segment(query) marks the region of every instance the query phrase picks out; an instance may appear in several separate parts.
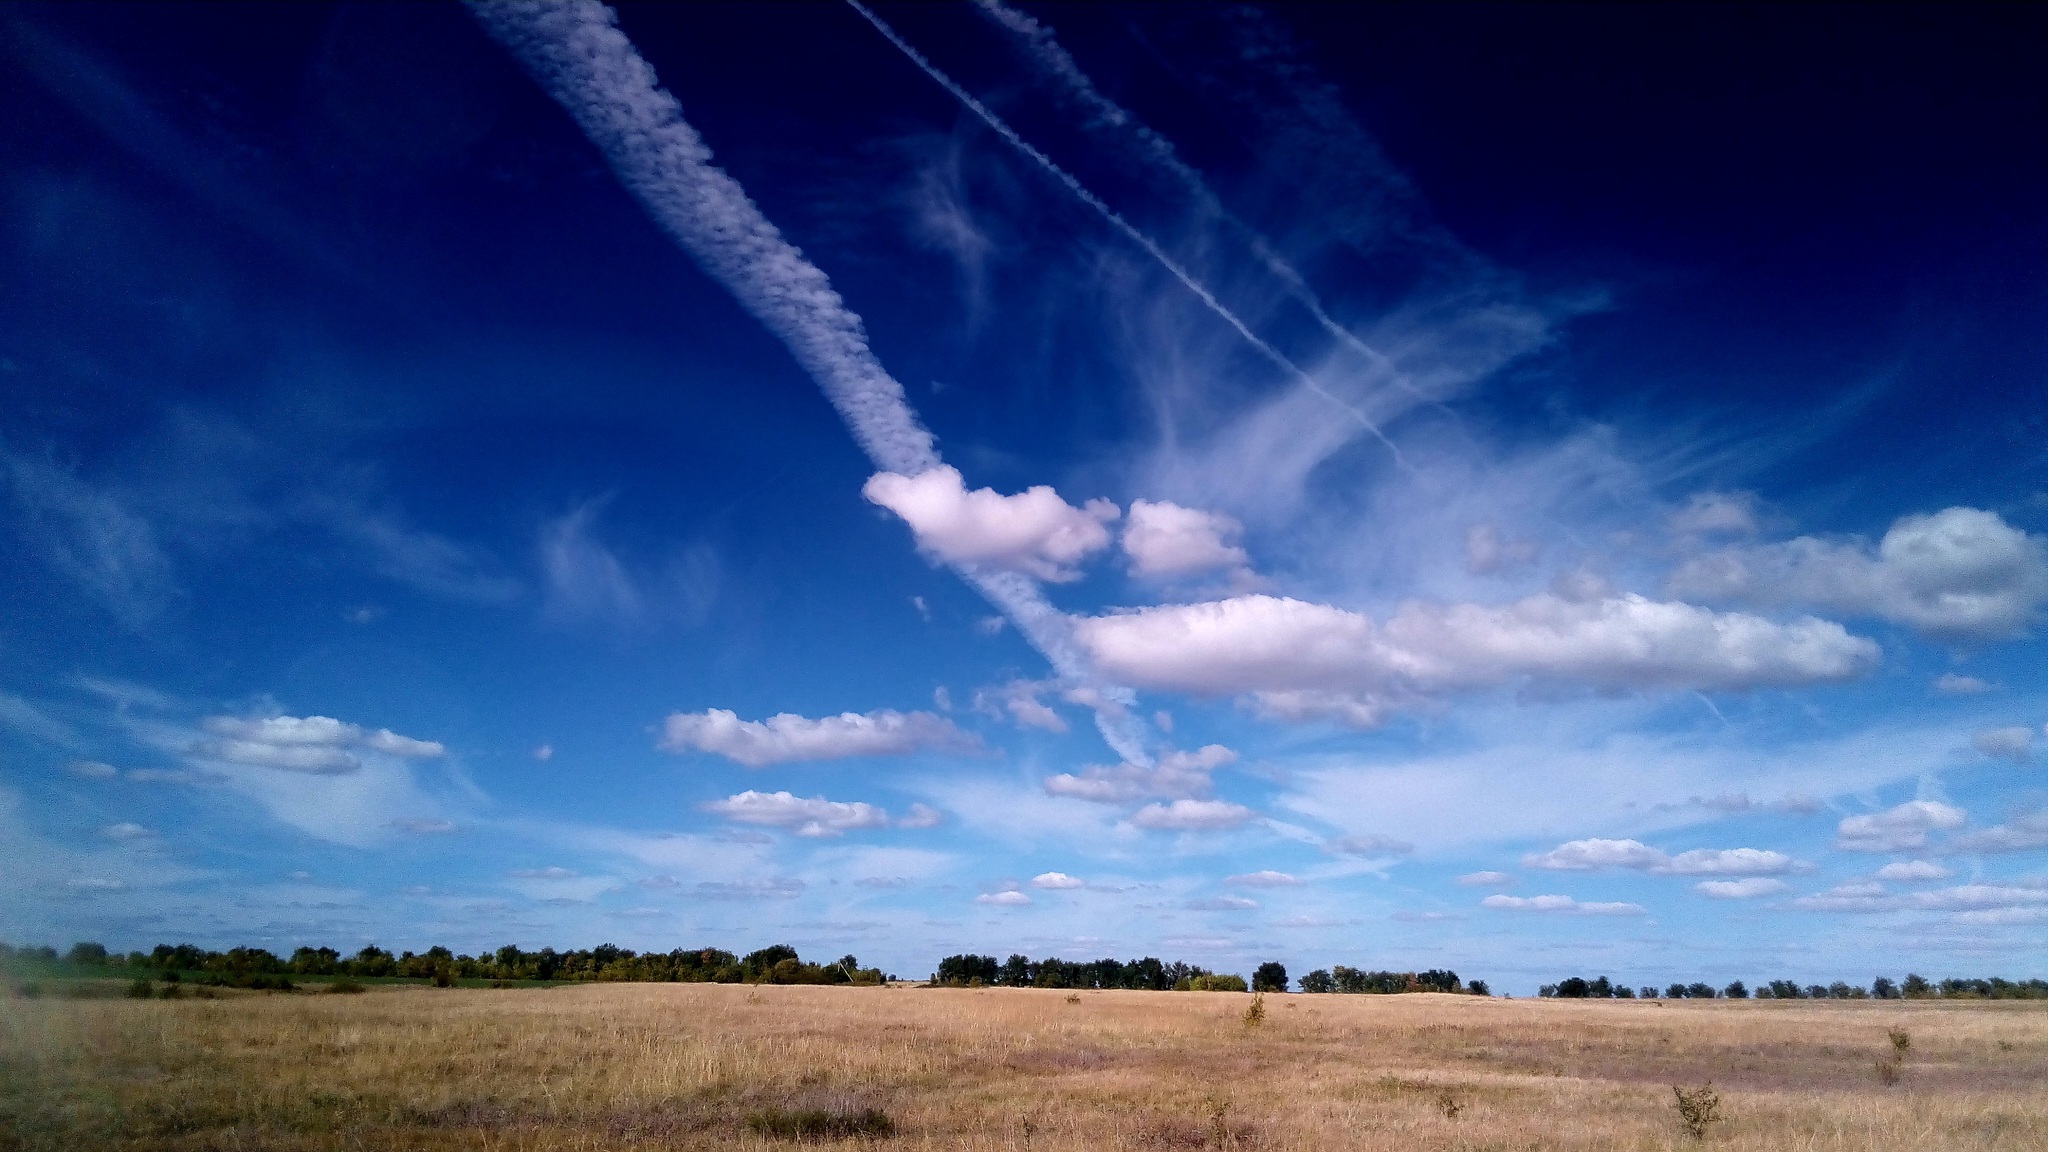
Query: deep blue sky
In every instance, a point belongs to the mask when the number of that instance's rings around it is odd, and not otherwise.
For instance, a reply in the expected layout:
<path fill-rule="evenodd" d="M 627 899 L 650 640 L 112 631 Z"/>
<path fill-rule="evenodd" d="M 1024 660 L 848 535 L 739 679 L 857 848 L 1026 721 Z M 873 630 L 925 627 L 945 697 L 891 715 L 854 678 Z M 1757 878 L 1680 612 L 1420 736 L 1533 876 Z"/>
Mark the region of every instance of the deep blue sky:
<path fill-rule="evenodd" d="M 759 297 L 788 267 L 704 249 L 601 121 L 565 112 L 592 89 L 456 5 L 15 5 L 0 15 L 0 807 L 0 937 L 406 947 L 796 945 L 919 974 L 949 951 L 1180 956 L 1217 966 L 1452 967 L 1517 992 L 1581 969 L 1635 982 L 2040 971 L 2048 898 L 2043 651 L 2048 526 L 2048 19 L 2016 7 L 980 6 L 883 4 L 874 13 L 1122 223 L 1010 143 L 848 6 L 623 6 L 616 26 L 756 209 L 836 291 L 901 394 L 881 420 L 930 429 L 949 472 L 892 479 L 862 448 Z M 994 580 L 1051 609 L 1039 625 L 977 591 Z"/>

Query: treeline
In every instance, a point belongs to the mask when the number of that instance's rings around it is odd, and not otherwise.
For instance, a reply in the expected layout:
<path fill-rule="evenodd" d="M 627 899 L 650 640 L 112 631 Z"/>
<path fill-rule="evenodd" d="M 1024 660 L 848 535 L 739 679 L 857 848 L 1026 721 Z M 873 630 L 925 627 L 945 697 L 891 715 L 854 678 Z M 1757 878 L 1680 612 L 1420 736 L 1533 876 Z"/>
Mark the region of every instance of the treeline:
<path fill-rule="evenodd" d="M 1216 973 L 1202 967 L 1177 961 L 1169 963 L 1150 956 L 1126 963 L 1112 958 L 1079 963 L 1056 958 L 1035 960 L 1018 953 L 999 963 L 994 956 L 962 954 L 944 957 L 930 979 L 931 985 L 946 987 L 976 987 L 989 986 L 1064 989 L 1113 989 L 1170 991 L 1246 991 L 1248 986 L 1242 976 Z"/>
<path fill-rule="evenodd" d="M 236 987 L 288 987 L 290 976 L 422 979 L 446 986 L 458 980 L 672 982 L 881 985 L 889 978 L 879 968 L 863 968 L 852 954 L 830 963 L 807 963 L 789 945 L 775 945 L 740 956 L 715 948 L 641 953 L 607 944 L 592 949 L 563 951 L 546 948 L 531 952 L 509 945 L 479 956 L 459 955 L 441 946 L 395 954 L 371 944 L 348 957 L 328 947 L 300 947 L 286 959 L 260 947 L 211 951 L 188 944 L 158 946 L 150 953 L 111 954 L 98 943 L 79 943 L 61 958 L 54 948 L 0 946 L 0 963 L 112 970 L 134 977 L 193 972 Z"/>
<path fill-rule="evenodd" d="M 1955 978 L 1935 982 L 1911 973 L 1899 984 L 1886 977 L 1877 977 L 1868 988 L 1839 981 L 1826 985 L 1803 985 L 1791 980 L 1773 980 L 1760 985 L 1753 994 L 1756 999 L 1794 999 L 1827 1000 L 1964 998 L 1969 999 L 2048 999 L 2048 980 L 1965 979 Z M 1740 979 L 1718 989 L 1707 983 L 1670 984 L 1661 992 L 1650 984 L 1635 989 L 1602 976 L 1591 980 L 1575 977 L 1541 987 L 1539 996 L 1560 998 L 1677 999 L 1751 999 L 1751 990 Z"/>
<path fill-rule="evenodd" d="M 1380 994 L 1418 993 L 1422 992 L 1457 993 L 1486 996 L 1491 994 L 1487 983 L 1481 979 L 1463 983 L 1455 972 L 1435 969 L 1419 972 L 1366 971 L 1339 965 L 1329 970 L 1317 969 L 1302 977 L 1300 984 L 1303 993 Z"/>

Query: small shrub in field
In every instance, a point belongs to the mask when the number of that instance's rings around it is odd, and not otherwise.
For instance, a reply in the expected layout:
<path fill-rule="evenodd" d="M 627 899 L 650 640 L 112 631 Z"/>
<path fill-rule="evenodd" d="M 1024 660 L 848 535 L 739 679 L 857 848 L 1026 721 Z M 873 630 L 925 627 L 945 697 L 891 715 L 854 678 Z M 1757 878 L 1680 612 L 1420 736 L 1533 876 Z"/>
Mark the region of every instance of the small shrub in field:
<path fill-rule="evenodd" d="M 1436 1099 L 1436 1106 L 1446 1119 L 1455 1120 L 1463 1110 L 1464 1105 L 1460 1102 L 1448 1091 L 1442 1091 Z"/>
<path fill-rule="evenodd" d="M 184 994 L 182 988 L 176 984 L 166 984 L 158 993 L 159 997 L 167 1000 L 181 998 Z"/>
<path fill-rule="evenodd" d="M 195 989 L 193 994 L 196 999 L 205 1000 L 212 1000 L 217 998 L 217 993 L 211 988 L 202 986 Z"/>
<path fill-rule="evenodd" d="M 1895 1054 L 1900 1057 L 1910 1048 L 1911 1042 L 1909 1033 L 1902 1029 L 1892 1029 L 1887 1032 Z"/>
<path fill-rule="evenodd" d="M 856 1110 L 837 1110 L 821 1108 L 794 1109 L 770 1108 L 747 1117 L 747 1128 L 759 1134 L 787 1140 L 814 1141 L 890 1137 L 896 1132 L 893 1120 L 881 1110 L 870 1107 Z"/>
<path fill-rule="evenodd" d="M 1082 1001 L 1078 994 L 1070 994 L 1065 998 L 1065 1002 L 1069 1004 L 1078 1004 Z"/>
<path fill-rule="evenodd" d="M 1267 1011 L 1264 1000 L 1264 992 L 1255 993 L 1252 1003 L 1245 1012 L 1243 1018 L 1243 1024 L 1248 1029 L 1257 1028 L 1262 1024 L 1266 1016 Z"/>
<path fill-rule="evenodd" d="M 1720 1098 L 1710 1083 L 1697 1088 L 1688 1090 L 1672 1086 L 1682 1126 L 1695 1139 L 1703 1139 L 1710 1124 L 1724 1120 L 1720 1113 Z"/>
<path fill-rule="evenodd" d="M 365 986 L 353 980 L 345 978 L 328 983 L 324 991 L 329 994 L 359 994 L 365 992 Z"/>
<path fill-rule="evenodd" d="M 1880 1059 L 1874 1063 L 1875 1072 L 1880 1083 L 1887 1086 L 1896 1085 L 1900 1076 L 1900 1062 L 1895 1059 Z"/>
<path fill-rule="evenodd" d="M 146 999 L 151 998 L 153 994 L 152 982 L 147 977 L 140 977 L 132 981 L 126 994 L 129 998 Z"/>
<path fill-rule="evenodd" d="M 40 984 L 34 981 L 24 981 L 15 987 L 15 995 L 20 998 L 27 999 L 36 999 L 42 995 L 42 989 Z"/>

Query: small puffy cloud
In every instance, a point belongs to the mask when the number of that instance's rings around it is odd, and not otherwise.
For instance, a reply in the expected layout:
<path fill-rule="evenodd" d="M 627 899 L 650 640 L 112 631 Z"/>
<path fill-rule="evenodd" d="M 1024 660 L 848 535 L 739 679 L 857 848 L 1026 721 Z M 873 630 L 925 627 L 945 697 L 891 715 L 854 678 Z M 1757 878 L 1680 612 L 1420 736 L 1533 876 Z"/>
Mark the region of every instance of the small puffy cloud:
<path fill-rule="evenodd" d="M 1646 870 L 1668 861 L 1668 854 L 1631 839 L 1615 840 L 1595 838 L 1568 842 L 1547 852 L 1525 855 L 1522 862 L 1525 866 L 1549 870 L 1588 871 L 1618 868 Z"/>
<path fill-rule="evenodd" d="M 1950 846 L 1957 851 L 1986 854 L 2029 851 L 2048 848 L 2048 808 L 2014 816 L 2003 824 L 1974 831 L 1954 838 Z"/>
<path fill-rule="evenodd" d="M 1632 916 L 1646 914 L 1646 909 L 1637 904 L 1622 902 L 1581 902 L 1569 896 L 1552 894 L 1529 897 L 1518 897 L 1498 894 L 1482 899 L 1481 906 L 1496 910 L 1526 911 L 1574 915 L 1599 915 Z"/>
<path fill-rule="evenodd" d="M 1864 674 L 1879 661 L 1878 646 L 1827 621 L 1805 618 L 1786 623 L 1629 595 L 1582 599 L 1544 593 L 1505 605 L 1407 603 L 1385 622 L 1329 605 L 1258 594 L 1201 603 L 1156 606 L 1075 621 L 1074 636 L 1102 675 L 1119 683 L 1204 696 L 1247 695 L 1267 714 L 1290 720 L 1329 718 L 1357 726 L 1380 724 L 1391 711 L 1450 694 L 1529 680 L 1621 691 L 1644 689 L 1729 690 L 1842 681 Z"/>
<path fill-rule="evenodd" d="M 1692 495 L 1684 508 L 1673 514 L 1669 523 L 1674 533 L 1687 536 L 1734 535 L 1753 536 L 1759 529 L 1756 511 L 1757 501 L 1755 494 L 1747 492 L 1703 492 Z"/>
<path fill-rule="evenodd" d="M 701 749 L 755 768 L 781 763 L 872 756 L 905 755 L 927 750 L 969 751 L 979 749 L 979 742 L 945 718 L 929 712 L 881 710 L 869 714 L 849 713 L 815 719 L 784 712 L 762 721 L 742 721 L 733 711 L 713 708 L 701 713 L 676 713 L 668 716 L 658 748 L 676 754 Z"/>
<path fill-rule="evenodd" d="M 1945 696 L 1963 696 L 1981 694 L 1991 690 L 1992 685 L 1983 679 L 1952 673 L 1945 673 L 1933 682 L 1933 689 L 1937 694 Z"/>
<path fill-rule="evenodd" d="M 943 465 L 913 477 L 887 472 L 874 474 L 862 488 L 865 498 L 896 513 L 910 526 L 921 549 L 937 559 L 971 569 L 1018 572 L 1054 583 L 1079 579 L 1078 562 L 1111 543 L 1106 523 L 1117 519 L 1121 511 L 1112 502 L 1096 499 L 1078 509 L 1066 503 L 1051 486 L 1034 486 L 1017 495 L 1003 496 L 988 488 L 968 491 L 959 470 Z"/>
<path fill-rule="evenodd" d="M 1488 870 L 1469 873 L 1457 877 L 1455 881 L 1459 885 L 1471 887 L 1505 887 L 1513 884 L 1516 878 L 1505 872 Z"/>
<path fill-rule="evenodd" d="M 1776 894 L 1784 891 L 1787 887 L 1783 881 L 1767 877 L 1750 877 L 1745 879 L 1704 881 L 1694 885 L 1694 890 L 1703 895 L 1718 899 L 1747 899 Z"/>
<path fill-rule="evenodd" d="M 551 744 L 543 743 L 535 748 L 531 754 L 536 761 L 546 762 L 552 759 L 555 751 Z"/>
<path fill-rule="evenodd" d="M 1260 906 L 1255 901 L 1241 897 L 1229 896 L 1221 896 L 1212 898 L 1193 900 L 1186 903 L 1184 907 L 1193 910 L 1220 911 L 1245 911 L 1255 909 Z"/>
<path fill-rule="evenodd" d="M 118 775 L 118 770 L 112 765 L 97 760 L 73 760 L 66 765 L 66 771 L 76 776 L 91 779 L 107 779 Z"/>
<path fill-rule="evenodd" d="M 1931 861 L 1915 860 L 1891 862 L 1879 869 L 1874 875 L 1880 880 L 1902 882 L 1921 882 L 1945 879 L 1952 875 L 1951 870 Z"/>
<path fill-rule="evenodd" d="M 1665 874 L 1680 875 L 1760 876 L 1781 874 L 1802 869 L 1800 862 L 1785 854 L 1771 850 L 1748 848 L 1730 849 L 1696 849 L 1677 854 L 1655 871 Z"/>
<path fill-rule="evenodd" d="M 1006 713 L 1018 726 L 1036 728 L 1056 733 L 1066 733 L 1069 729 L 1067 722 L 1056 711 L 1039 699 L 1039 695 L 1053 687 L 1048 682 L 1019 679 L 997 688 L 978 691 L 972 701 L 975 711 L 1001 719 Z"/>
<path fill-rule="evenodd" d="M 1053 871 L 1040 874 L 1031 880 L 1031 885 L 1035 888 L 1057 890 L 1079 889 L 1085 887 L 1085 881 L 1062 872 Z"/>
<path fill-rule="evenodd" d="M 1274 870 L 1261 870 L 1227 877 L 1222 882 L 1227 885 L 1261 888 L 1273 888 L 1299 886 L 1304 882 L 1290 874 Z"/>
<path fill-rule="evenodd" d="M 106 826 L 101 829 L 101 834 L 110 839 L 127 842 L 145 839 L 152 835 L 149 829 L 137 823 L 123 821 Z"/>
<path fill-rule="evenodd" d="M 1693 558 L 1671 575 L 1667 589 L 1675 596 L 1768 606 L 1801 605 L 1850 614 L 1872 616 L 1911 627 L 1932 638 L 1950 641 L 1987 641 L 2021 636 L 2039 617 L 2042 605 L 2048 602 L 2048 545 L 1989 511 L 1954 506 L 1934 514 L 1908 516 L 1897 520 L 1873 549 L 1866 540 L 1831 541 L 1807 536 L 1776 544 L 1728 548 Z"/>
<path fill-rule="evenodd" d="M 1897 852 L 1927 847 L 1929 833 L 1935 831 L 1953 831 L 1962 827 L 1968 818 L 1963 810 L 1935 801 L 1914 800 L 1882 812 L 1845 817 L 1838 826 L 1836 847 L 1846 851 L 1877 852 Z"/>
<path fill-rule="evenodd" d="M 1134 826 L 1149 830 L 1196 832 L 1201 831 L 1217 831 L 1237 827 L 1256 818 L 1255 811 L 1240 805 L 1220 800 L 1179 799 L 1169 804 L 1152 803 L 1133 814 L 1130 821 Z"/>
<path fill-rule="evenodd" d="M 202 760 L 280 769 L 317 775 L 339 775 L 357 772 L 363 764 L 350 750 L 366 750 L 403 758 L 433 758 L 446 754 L 443 744 L 404 736 L 387 729 L 370 730 L 326 716 L 295 717 L 281 716 L 253 719 L 219 716 L 205 718 L 201 726 L 212 738 L 194 743 L 187 753 Z"/>
<path fill-rule="evenodd" d="M 1234 543 L 1243 530 L 1241 524 L 1229 516 L 1180 506 L 1172 503 L 1137 500 L 1131 504 L 1128 524 L 1122 535 L 1121 546 L 1131 562 L 1130 573 L 1141 578 L 1174 579 L 1226 568 L 1242 578 L 1250 576 L 1248 554 Z"/>
<path fill-rule="evenodd" d="M 919 829 L 935 827 L 943 822 L 944 817 L 937 809 L 921 803 L 913 803 L 906 815 L 896 821 L 897 827 Z"/>
<path fill-rule="evenodd" d="M 1000 892 L 984 893 L 975 897 L 975 902 L 979 904 L 998 906 L 1019 906 L 1032 904 L 1031 898 L 1021 891 L 1009 890 Z"/>
<path fill-rule="evenodd" d="M 2010 726 L 1976 732 L 1972 738 L 1972 746 L 1983 755 L 2016 763 L 2026 763 L 2031 757 L 2034 733 L 2031 728 L 2020 726 Z"/>
<path fill-rule="evenodd" d="M 1332 853 L 1363 857 L 1381 857 L 1408 854 L 1414 850 L 1413 844 L 1391 837 L 1374 834 L 1340 836 L 1325 843 L 1324 848 Z"/>
<path fill-rule="evenodd" d="M 722 800 L 703 804 L 702 809 L 737 823 L 791 829 L 799 836 L 814 837 L 837 836 L 849 830 L 885 827 L 889 822 L 886 810 L 863 802 L 840 802 L 817 798 L 800 798 L 786 791 L 770 793 L 748 790 Z"/>
<path fill-rule="evenodd" d="M 1800 863 L 1788 855 L 1770 850 L 1747 848 L 1725 849 L 1694 849 L 1674 856 L 1634 840 L 1587 839 L 1569 842 L 1550 851 L 1523 857 L 1524 866 L 1551 870 L 1592 871 L 1618 868 L 1672 875 L 1751 876 L 1781 874 L 1799 869 Z"/>
<path fill-rule="evenodd" d="M 1081 774 L 1062 773 L 1045 779 L 1046 793 L 1100 803 L 1120 804 L 1148 798 L 1197 799 L 1208 796 L 1212 789 L 1211 771 L 1236 760 L 1237 753 L 1221 745 L 1208 745 L 1198 750 L 1166 752 L 1152 767 L 1126 764 L 1115 767 L 1090 767 Z"/>

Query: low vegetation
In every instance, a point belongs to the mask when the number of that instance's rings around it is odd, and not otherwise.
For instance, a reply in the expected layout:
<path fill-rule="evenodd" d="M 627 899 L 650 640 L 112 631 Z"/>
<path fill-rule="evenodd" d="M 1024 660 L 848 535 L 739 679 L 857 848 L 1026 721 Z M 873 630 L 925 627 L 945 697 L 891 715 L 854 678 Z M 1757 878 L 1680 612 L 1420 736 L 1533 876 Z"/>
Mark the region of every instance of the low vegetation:
<path fill-rule="evenodd" d="M 1790 980 L 1773 980 L 1759 986 L 1753 995 L 1758 999 L 1803 1000 L 1886 1000 L 1942 998 L 2048 1000 L 2048 980 L 1967 979 L 1951 978 L 1936 983 L 1916 974 L 1909 974 L 1901 984 L 1879 976 L 1868 989 L 1839 980 L 1829 985 L 1802 985 Z M 1720 988 L 1704 982 L 1670 984 L 1661 992 L 1650 984 L 1637 989 L 1602 976 L 1591 980 L 1576 976 L 1541 988 L 1540 996 L 1573 999 L 1748 999 L 1753 994 L 1740 979 Z"/>
<path fill-rule="evenodd" d="M 987 1152 L 1158 1152 L 1232 1148 L 1276 1152 L 1514 1149 L 1518 1152 L 1675 1152 L 1680 1149 L 2019 1152 L 2048 1147 L 2048 1005 L 1949 996 L 1897 1001 L 1545 1000 L 1434 994 L 1233 996 L 1132 991 L 588 982 L 504 989 L 365 982 L 359 995 L 281 995 L 217 988 L 212 999 L 128 999 L 125 980 L 104 980 L 115 992 L 105 999 L 0 998 L 0 1148 L 30 1152 L 209 1152 L 257 1148 L 280 1152 L 527 1152 L 773 1149 L 822 1144 Z M 1872 1074 L 1874 1060 L 1896 1067 L 1892 1084 Z"/>

